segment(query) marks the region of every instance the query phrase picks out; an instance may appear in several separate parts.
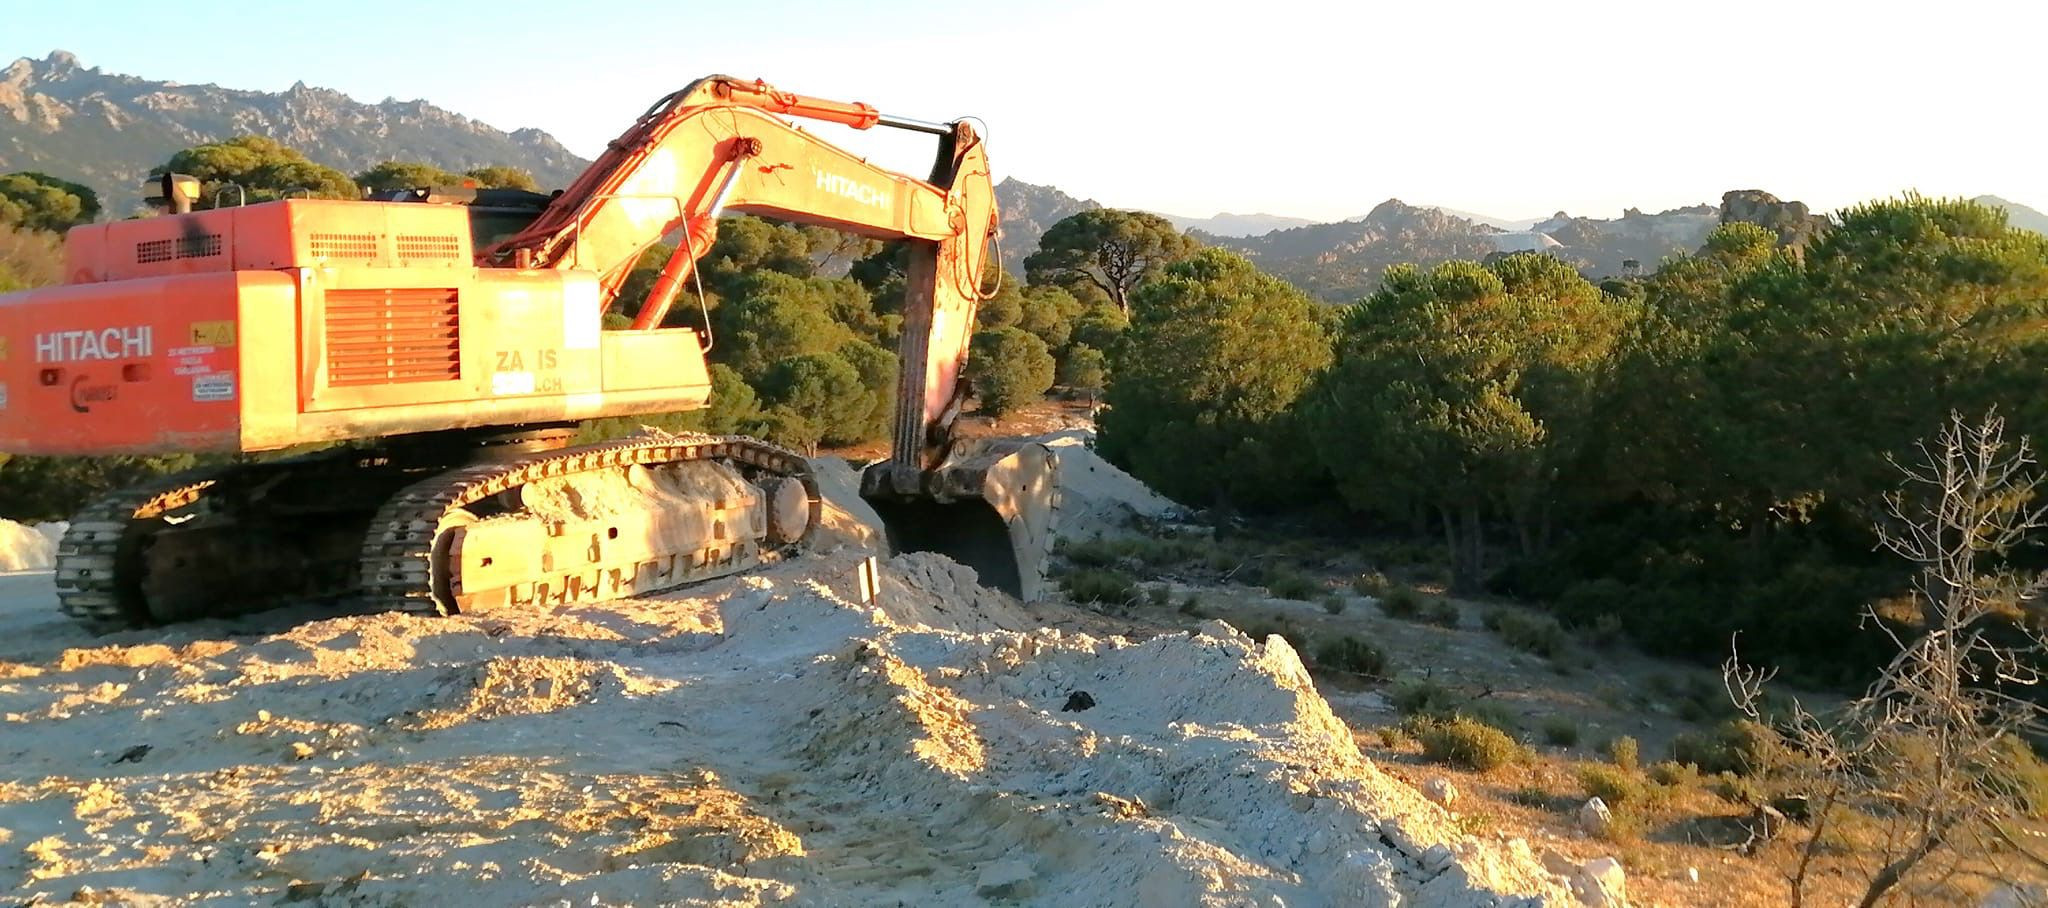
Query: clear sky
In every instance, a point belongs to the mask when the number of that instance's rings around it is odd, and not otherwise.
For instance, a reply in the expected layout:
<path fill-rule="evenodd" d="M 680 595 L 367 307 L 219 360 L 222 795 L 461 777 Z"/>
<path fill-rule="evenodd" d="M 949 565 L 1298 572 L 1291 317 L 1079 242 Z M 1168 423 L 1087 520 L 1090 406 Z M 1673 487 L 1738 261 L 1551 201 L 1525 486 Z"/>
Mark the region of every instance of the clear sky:
<path fill-rule="evenodd" d="M 1760 188 L 1826 209 L 1913 189 L 1932 195 L 1994 194 L 2048 210 L 2048 2 L 1929 2 L 1484 0 L 1167 2 L 780 2 L 776 0 L 438 3 L 429 0 L 247 5 L 0 0 L 0 60 L 71 50 L 85 65 L 157 79 L 276 91 L 300 80 L 368 100 L 421 98 L 502 128 L 539 127 L 589 157 L 658 96 L 708 72 L 765 78 L 790 91 L 872 103 L 887 112 L 928 119 L 984 118 L 996 172 L 1108 203 L 1190 215 L 1255 211 L 1327 219 L 1360 215 L 1388 197 L 1514 218 L 1562 210 L 1598 216 L 1715 201 L 1728 188 Z M 847 143 L 889 165 L 920 171 L 928 164 L 923 142 L 856 137 Z"/>

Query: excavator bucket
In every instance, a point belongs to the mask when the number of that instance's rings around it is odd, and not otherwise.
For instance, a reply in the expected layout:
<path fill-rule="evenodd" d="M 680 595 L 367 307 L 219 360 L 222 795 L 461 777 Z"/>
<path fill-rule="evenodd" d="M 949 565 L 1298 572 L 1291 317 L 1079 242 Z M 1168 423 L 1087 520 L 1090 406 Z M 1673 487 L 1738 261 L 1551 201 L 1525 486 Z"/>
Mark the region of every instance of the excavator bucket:
<path fill-rule="evenodd" d="M 862 493 L 883 520 L 891 547 L 895 552 L 928 551 L 940 553 L 976 570 L 983 584 L 1030 602 L 1043 594 L 1058 503 L 1057 455 L 1040 442 L 1012 439 L 963 441 L 939 467 L 919 473 L 916 484 L 892 482 L 887 461 L 870 466 L 863 476 Z"/>

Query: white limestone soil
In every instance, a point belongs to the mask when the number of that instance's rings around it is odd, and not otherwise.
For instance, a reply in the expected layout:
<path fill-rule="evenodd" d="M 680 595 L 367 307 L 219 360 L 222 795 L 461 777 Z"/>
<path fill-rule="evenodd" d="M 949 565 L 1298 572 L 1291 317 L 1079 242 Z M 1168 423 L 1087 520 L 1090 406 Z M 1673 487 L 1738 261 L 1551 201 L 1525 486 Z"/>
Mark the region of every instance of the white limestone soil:
<path fill-rule="evenodd" d="M 0 573 L 51 569 L 53 563 L 58 539 L 67 527 L 65 523 L 47 523 L 28 525 L 0 518 Z"/>
<path fill-rule="evenodd" d="M 449 617 L 264 615 L 92 638 L 29 597 L 0 597 L 0 889 L 27 903 L 424 905 L 895 904 L 1483 906 L 1572 900 L 1522 845 L 1465 837 L 1446 813 L 1364 759 L 1283 640 L 1252 641 L 1223 624 L 1142 641 L 1060 632 L 936 554 L 888 559 L 880 598 L 860 602 L 855 573 L 868 552 L 850 532 L 828 535 L 819 552 L 759 572 L 657 596 L 546 611 Z"/>

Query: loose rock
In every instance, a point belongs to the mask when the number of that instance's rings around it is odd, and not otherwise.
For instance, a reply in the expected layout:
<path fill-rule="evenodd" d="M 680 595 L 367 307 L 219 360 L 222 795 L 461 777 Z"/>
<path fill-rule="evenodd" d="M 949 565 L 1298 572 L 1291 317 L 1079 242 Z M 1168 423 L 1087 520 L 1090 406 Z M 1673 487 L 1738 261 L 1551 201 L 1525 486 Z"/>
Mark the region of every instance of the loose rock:
<path fill-rule="evenodd" d="M 1597 837 L 1605 835 L 1612 828 L 1613 818 L 1611 810 L 1600 797 L 1592 797 L 1580 809 L 1577 814 L 1579 827 L 1589 835 Z"/>
<path fill-rule="evenodd" d="M 1579 868 L 1572 880 L 1573 889 L 1580 902 L 1590 908 L 1627 908 L 1625 873 L 1619 861 L 1611 857 L 1603 857 L 1588 862 Z"/>
<path fill-rule="evenodd" d="M 1458 794 L 1457 789 L 1449 780 L 1439 777 L 1428 780 L 1423 786 L 1423 791 L 1427 797 L 1441 806 L 1448 808 L 1455 802 Z"/>

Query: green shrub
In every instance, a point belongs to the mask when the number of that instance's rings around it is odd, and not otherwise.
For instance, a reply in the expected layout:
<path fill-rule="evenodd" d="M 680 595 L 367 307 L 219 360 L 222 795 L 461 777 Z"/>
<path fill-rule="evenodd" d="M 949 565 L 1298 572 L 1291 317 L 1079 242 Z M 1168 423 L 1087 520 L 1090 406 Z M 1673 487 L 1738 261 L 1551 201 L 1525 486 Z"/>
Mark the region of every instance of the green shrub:
<path fill-rule="evenodd" d="M 1587 633 L 1587 637 L 1594 646 L 1603 650 L 1617 648 L 1626 637 L 1625 627 L 1620 616 L 1609 613 L 1598 616 Z"/>
<path fill-rule="evenodd" d="M 1598 797 L 1617 812 L 1641 807 L 1650 800 L 1651 791 L 1643 777 L 1634 772 L 1600 763 L 1589 763 L 1579 766 L 1578 777 L 1589 796 Z"/>
<path fill-rule="evenodd" d="M 1666 672 L 1658 672 L 1649 676 L 1647 684 L 1650 691 L 1659 696 L 1670 698 L 1678 696 L 1681 688 L 1677 677 Z"/>
<path fill-rule="evenodd" d="M 1370 570 L 1352 579 L 1351 584 L 1352 589 L 1361 596 L 1378 599 L 1384 597 L 1392 588 L 1392 584 L 1384 574 L 1377 570 Z"/>
<path fill-rule="evenodd" d="M 1105 386 L 1107 379 L 1107 358 L 1101 350 L 1078 344 L 1067 351 L 1065 359 L 1058 364 L 1056 371 L 1056 379 L 1059 384 L 1079 391 L 1099 391 Z"/>
<path fill-rule="evenodd" d="M 1275 598 L 1303 601 L 1313 601 L 1322 590 L 1321 586 L 1306 576 L 1286 569 L 1274 568 L 1266 571 L 1265 586 Z"/>
<path fill-rule="evenodd" d="M 1388 749 L 1403 749 L 1415 740 L 1410 733 L 1399 725 L 1393 726 L 1383 726 L 1376 730 L 1382 746 Z"/>
<path fill-rule="evenodd" d="M 1130 575 L 1113 569 L 1099 568 L 1086 568 L 1074 572 L 1065 577 L 1062 582 L 1069 597 L 1077 602 L 1092 602 L 1114 604 L 1128 604 L 1138 596 L 1136 581 Z"/>
<path fill-rule="evenodd" d="M 1323 641 L 1316 649 L 1315 658 L 1319 667 L 1339 670 L 1374 678 L 1384 679 L 1388 677 L 1388 660 L 1384 652 L 1366 640 L 1355 636 L 1346 636 Z"/>
<path fill-rule="evenodd" d="M 1086 567 L 1113 567 L 1123 556 L 1117 542 L 1107 538 L 1098 537 L 1084 540 L 1061 539 L 1055 548 L 1056 552 L 1074 565 Z"/>
<path fill-rule="evenodd" d="M 1699 782 L 1699 772 L 1690 765 L 1667 760 L 1658 762 L 1649 767 L 1648 774 L 1651 779 L 1661 785 L 1676 787 L 1688 787 Z"/>
<path fill-rule="evenodd" d="M 1554 603 L 1555 612 L 1576 625 L 1591 625 L 1603 616 L 1617 616 L 1631 612 L 1635 598 L 1626 583 L 1611 577 L 1602 577 L 1597 579 L 1575 583 L 1565 589 Z"/>
<path fill-rule="evenodd" d="M 1389 697 L 1390 702 L 1401 715 L 1447 718 L 1454 714 L 1457 708 L 1465 699 L 1446 686 L 1431 680 L 1419 678 L 1403 678 L 1394 685 Z"/>
<path fill-rule="evenodd" d="M 1479 772 L 1489 772 L 1526 759 L 1526 750 L 1507 733 L 1473 718 L 1461 716 L 1447 721 L 1431 723 L 1418 735 L 1425 757 L 1431 760 Z"/>
<path fill-rule="evenodd" d="M 1190 593 L 1185 599 L 1179 609 L 1181 615 L 1198 616 L 1202 614 L 1202 601 L 1198 595 Z"/>
<path fill-rule="evenodd" d="M 1423 599 L 1414 589 L 1403 586 L 1388 591 L 1379 600 L 1379 605 L 1384 614 L 1390 617 L 1407 620 L 1411 620 L 1420 614 L 1423 604 Z"/>
<path fill-rule="evenodd" d="M 1000 416 L 1041 398 L 1052 385 L 1055 375 L 1055 362 L 1042 339 L 1020 328 L 1004 327 L 976 333 L 972 339 L 968 370 L 973 388 L 985 412 L 994 416 Z"/>
<path fill-rule="evenodd" d="M 1423 607 L 1420 617 L 1423 622 L 1446 628 L 1456 628 L 1462 623 L 1462 613 L 1454 603 L 1442 598 L 1432 598 Z"/>
<path fill-rule="evenodd" d="M 1580 737 L 1579 725 L 1569 717 L 1561 715 L 1552 715 L 1544 719 L 1540 728 L 1545 743 L 1560 747 L 1572 747 L 1578 744 Z"/>
<path fill-rule="evenodd" d="M 1756 780 L 1727 772 L 1723 772 L 1716 776 L 1708 787 L 1714 794 L 1731 803 L 1744 806 L 1757 806 L 1766 803 L 1767 796 L 1761 785 Z"/>
<path fill-rule="evenodd" d="M 1606 743 L 1605 751 L 1611 762 L 1617 767 L 1633 774 L 1639 769 L 1640 763 L 1639 742 L 1633 737 L 1624 735 L 1613 738 Z"/>
<path fill-rule="evenodd" d="M 1147 589 L 1146 597 L 1149 604 L 1156 607 L 1166 607 L 1171 601 L 1171 591 L 1163 586 L 1156 586 Z"/>
<path fill-rule="evenodd" d="M 1340 596 L 1331 594 L 1325 596 L 1322 602 L 1324 610 L 1330 615 L 1339 615 L 1347 609 L 1347 602 Z"/>
<path fill-rule="evenodd" d="M 1562 627 L 1555 618 L 1543 615 L 1533 615 L 1506 609 L 1498 609 L 1488 615 L 1488 624 L 1510 647 L 1551 659 L 1563 654 L 1567 647 L 1567 637 Z"/>
<path fill-rule="evenodd" d="M 1986 785 L 1990 790 L 2008 798 L 2028 815 L 2037 819 L 2048 819 L 2048 765 L 2026 742 L 2008 734 L 1997 742 L 1982 769 Z"/>
<path fill-rule="evenodd" d="M 1674 738 L 1671 745 L 1671 756 L 1674 761 L 1692 765 L 1705 774 L 1728 773 L 1743 776 L 1755 775 L 1782 763 L 1787 751 L 1775 730 L 1749 720 L 1728 720 L 1704 731 L 1684 733 Z"/>

